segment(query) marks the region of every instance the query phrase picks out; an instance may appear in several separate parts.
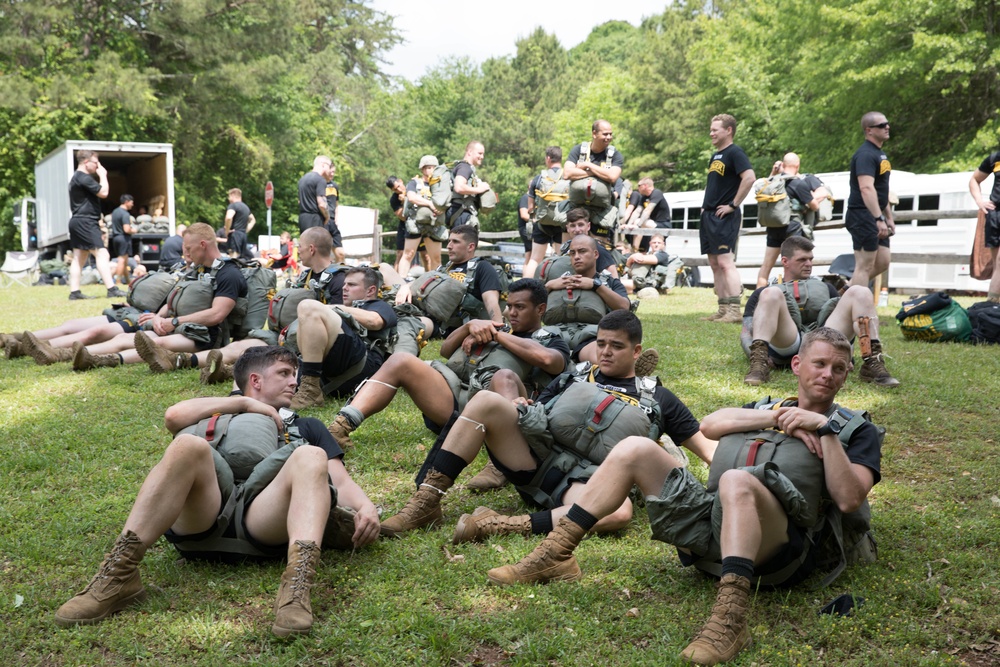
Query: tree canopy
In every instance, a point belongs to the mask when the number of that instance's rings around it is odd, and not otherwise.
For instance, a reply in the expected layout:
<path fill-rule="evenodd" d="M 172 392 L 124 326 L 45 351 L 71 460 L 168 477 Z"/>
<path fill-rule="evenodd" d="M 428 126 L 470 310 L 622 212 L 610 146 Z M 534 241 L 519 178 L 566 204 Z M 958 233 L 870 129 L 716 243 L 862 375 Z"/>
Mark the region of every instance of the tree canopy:
<path fill-rule="evenodd" d="M 711 116 L 731 112 L 739 121 L 737 140 L 761 172 L 788 149 L 799 152 L 808 171 L 844 170 L 861 137 L 858 121 L 865 111 L 882 110 L 894 125 L 888 149 L 895 168 L 928 172 L 971 168 L 1000 137 L 997 45 L 1000 13 L 993 0 L 900 0 L 890 6 L 873 0 L 676 2 L 636 26 L 618 20 L 595 27 L 585 42 L 569 49 L 540 27 L 516 43 L 516 54 L 476 64 L 466 59 L 445 60 L 414 82 L 395 81 L 383 74 L 381 57 L 400 39 L 391 17 L 371 9 L 363 0 L 175 1 L 113 0 L 13 0 L 0 7 L 0 129 L 8 139 L 0 148 L 0 200 L 5 206 L 32 192 L 34 162 L 69 139 L 154 141 L 174 143 L 178 220 L 221 221 L 228 187 L 256 194 L 267 179 L 276 183 L 275 228 L 295 228 L 295 183 L 319 152 L 333 156 L 345 203 L 381 208 L 388 225 L 386 176 L 413 177 L 421 154 L 457 161 L 469 140 L 481 140 L 487 148 L 482 173 L 501 197 L 498 210 L 483 222 L 487 229 L 512 229 L 516 220 L 516 203 L 529 178 L 542 166 L 546 145 L 570 146 L 589 139 L 592 120 L 605 117 L 612 123 L 627 178 L 653 177 L 662 190 L 692 189 L 703 185 Z M 0 242 L 11 247 L 13 230 L 5 224 Z"/>

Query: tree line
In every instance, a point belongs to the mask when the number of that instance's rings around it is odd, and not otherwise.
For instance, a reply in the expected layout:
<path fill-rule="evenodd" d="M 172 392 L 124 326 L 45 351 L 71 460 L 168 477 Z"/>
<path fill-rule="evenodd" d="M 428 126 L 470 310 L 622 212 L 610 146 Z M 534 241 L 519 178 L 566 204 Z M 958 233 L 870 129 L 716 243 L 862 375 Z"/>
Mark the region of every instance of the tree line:
<path fill-rule="evenodd" d="M 621 21 L 596 26 L 584 42 L 568 50 L 540 27 L 517 42 L 515 55 L 474 63 L 462 58 L 443 61 L 413 83 L 386 76 L 381 59 L 400 39 L 392 18 L 357 0 L 170 0 L 13 0 L 0 7 L 0 177 L 0 201 L 10 213 L 13 202 L 34 192 L 34 163 L 68 139 L 169 142 L 175 145 L 177 221 L 222 222 L 226 189 L 240 186 L 252 207 L 263 209 L 263 183 L 275 182 L 274 228 L 295 229 L 297 180 L 320 152 L 333 157 L 344 203 L 381 209 L 383 225 L 392 226 L 384 183 L 387 176 L 414 177 L 420 156 L 431 152 L 444 161 L 459 159 L 468 140 L 477 139 L 487 146 L 482 173 L 501 197 L 497 211 L 482 220 L 486 229 L 511 229 L 528 179 L 541 168 L 546 145 L 570 146 L 589 139 L 592 120 L 605 117 L 615 126 L 615 145 L 626 158 L 626 178 L 652 177 L 664 191 L 701 188 L 711 148 L 706 131 L 714 113 L 731 113 L 740 121 L 736 137 L 760 174 L 789 149 L 799 153 L 807 172 L 844 170 L 861 139 L 859 120 L 864 111 L 881 110 L 893 124 L 893 136 L 886 148 L 895 169 L 924 172 L 972 169 L 1000 138 L 1000 83 L 998 79 L 1000 8 L 993 0 L 875 2 L 871 0 L 749 0 L 677 1 L 635 26 Z M 0 225 L 0 245 L 14 247 L 14 228 Z"/>

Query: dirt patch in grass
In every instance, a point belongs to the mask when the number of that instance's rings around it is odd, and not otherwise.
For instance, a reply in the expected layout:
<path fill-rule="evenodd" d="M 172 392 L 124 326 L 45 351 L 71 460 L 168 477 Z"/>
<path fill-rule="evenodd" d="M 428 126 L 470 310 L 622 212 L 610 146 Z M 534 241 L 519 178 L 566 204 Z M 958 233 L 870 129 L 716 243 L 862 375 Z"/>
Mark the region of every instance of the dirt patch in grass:
<path fill-rule="evenodd" d="M 510 654 L 502 649 L 498 646 L 491 644 L 480 644 L 470 653 L 460 658 L 454 658 L 450 664 L 456 667 L 463 666 L 477 666 L 488 667 L 509 664 Z"/>

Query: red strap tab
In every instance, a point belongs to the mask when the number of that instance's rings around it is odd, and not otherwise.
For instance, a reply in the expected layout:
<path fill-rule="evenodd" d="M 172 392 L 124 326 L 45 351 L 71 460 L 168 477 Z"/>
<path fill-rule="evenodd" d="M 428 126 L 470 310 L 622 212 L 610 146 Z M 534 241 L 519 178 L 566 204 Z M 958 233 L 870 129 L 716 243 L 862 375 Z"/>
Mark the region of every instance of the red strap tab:
<path fill-rule="evenodd" d="M 745 464 L 747 467 L 754 466 L 757 453 L 759 449 L 760 445 L 764 443 L 764 440 L 758 439 L 753 442 L 750 447 Z"/>
<path fill-rule="evenodd" d="M 794 298 L 798 303 L 800 296 L 799 285 L 799 281 L 793 281 L 793 288 Z"/>
<path fill-rule="evenodd" d="M 214 439 L 214 435 L 216 424 L 221 414 L 214 414 L 210 419 L 207 425 L 206 430 L 206 434 L 205 439 L 210 442 Z"/>
<path fill-rule="evenodd" d="M 598 424 L 601 422 L 603 411 L 616 399 L 612 396 L 608 395 L 597 407 L 594 412 L 593 423 Z"/>

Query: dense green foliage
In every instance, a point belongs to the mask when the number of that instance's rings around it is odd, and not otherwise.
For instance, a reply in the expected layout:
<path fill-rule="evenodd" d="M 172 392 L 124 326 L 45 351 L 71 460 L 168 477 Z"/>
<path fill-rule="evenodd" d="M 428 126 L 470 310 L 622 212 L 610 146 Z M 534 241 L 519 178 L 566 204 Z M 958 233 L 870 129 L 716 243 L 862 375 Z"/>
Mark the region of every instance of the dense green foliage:
<path fill-rule="evenodd" d="M 270 0 L 266 2 L 96 0 L 16 0 L 0 6 L 0 129 L 7 139 L 0 148 L 0 204 L 4 210 L 33 189 L 33 163 L 67 139 L 146 140 L 175 144 L 178 220 L 221 220 L 227 187 L 243 187 L 250 205 L 261 209 L 262 183 L 270 178 L 276 186 L 275 222 L 278 229 L 290 226 L 296 214 L 295 183 L 318 151 L 334 157 L 345 203 L 387 209 L 385 176 L 413 177 L 420 155 L 433 153 L 443 160 L 459 159 L 468 140 L 482 140 L 488 153 L 481 173 L 500 195 L 500 207 L 484 223 L 487 229 L 513 228 L 517 199 L 528 178 L 541 166 L 544 147 L 557 142 L 567 152 L 574 143 L 586 140 L 594 118 L 611 120 L 629 179 L 651 175 L 664 190 L 691 189 L 703 184 L 709 119 L 718 112 L 733 113 L 740 122 L 737 138 L 761 173 L 786 150 L 797 150 L 809 171 L 843 170 L 860 139 L 858 120 L 863 112 L 877 108 L 893 121 L 893 137 L 888 147 L 895 169 L 930 172 L 971 168 L 1000 136 L 1000 86 L 997 50 L 1000 16 L 995 0 L 902 0 L 887 5 L 873 0 L 676 2 L 638 25 L 614 21 L 595 27 L 586 41 L 568 50 L 540 27 L 516 44 L 516 55 L 475 64 L 463 59 L 442 61 L 414 83 L 389 80 L 380 71 L 380 58 L 399 38 L 391 19 L 356 0 Z M 12 229 L 3 225 L 0 244 L 11 246 Z"/>

